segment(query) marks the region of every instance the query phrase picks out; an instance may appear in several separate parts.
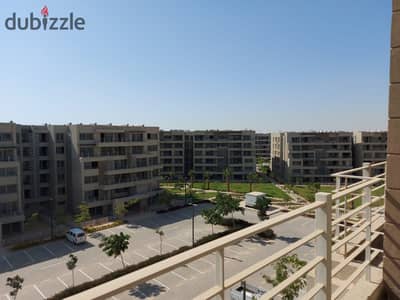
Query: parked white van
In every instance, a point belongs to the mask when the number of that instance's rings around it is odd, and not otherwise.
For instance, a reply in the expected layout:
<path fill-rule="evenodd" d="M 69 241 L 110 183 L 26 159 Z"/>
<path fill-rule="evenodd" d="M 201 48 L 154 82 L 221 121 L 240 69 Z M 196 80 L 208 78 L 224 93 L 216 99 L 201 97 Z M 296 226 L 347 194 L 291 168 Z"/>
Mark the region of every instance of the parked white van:
<path fill-rule="evenodd" d="M 71 242 L 75 244 L 78 244 L 86 242 L 86 233 L 80 228 L 71 228 L 66 234 L 66 238 Z"/>

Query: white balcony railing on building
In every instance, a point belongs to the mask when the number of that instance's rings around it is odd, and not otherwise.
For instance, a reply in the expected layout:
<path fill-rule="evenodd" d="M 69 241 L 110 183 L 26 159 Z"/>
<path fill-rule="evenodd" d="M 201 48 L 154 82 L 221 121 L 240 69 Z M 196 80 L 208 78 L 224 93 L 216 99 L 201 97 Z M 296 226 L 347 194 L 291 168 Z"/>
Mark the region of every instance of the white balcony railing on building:
<path fill-rule="evenodd" d="M 297 209 L 262 222 L 187 251 L 149 266 L 123 276 L 68 298 L 72 300 L 106 299 L 193 261 L 212 253 L 216 254 L 215 284 L 194 299 L 200 300 L 213 298 L 224 299 L 225 291 L 259 271 L 311 241 L 315 240 L 315 257 L 308 261 L 306 265 L 287 279 L 264 294 L 261 299 L 271 299 L 279 294 L 293 282 L 305 275 L 314 272 L 313 286 L 309 286 L 300 299 L 337 299 L 345 293 L 349 285 L 365 272 L 366 280 L 370 280 L 370 269 L 371 263 L 381 251 L 372 247 L 372 243 L 382 232 L 375 231 L 383 221 L 382 211 L 384 196 L 378 194 L 384 187 L 385 173 L 371 176 L 372 170 L 385 166 L 385 162 L 375 164 L 364 164 L 363 167 L 333 174 L 337 179 L 336 190 L 332 193 L 317 193 L 314 202 Z M 310 212 L 315 212 L 315 227 L 313 232 L 266 258 L 246 268 L 230 277 L 226 278 L 224 262 L 224 249 L 228 246 L 278 225 Z M 333 288 L 332 282 L 335 277 L 358 256 L 364 252 L 364 260 L 340 286 Z M 347 247 L 353 247 L 352 251 L 342 256 L 342 260 L 334 268 L 332 262 L 332 256 L 345 251 Z"/>

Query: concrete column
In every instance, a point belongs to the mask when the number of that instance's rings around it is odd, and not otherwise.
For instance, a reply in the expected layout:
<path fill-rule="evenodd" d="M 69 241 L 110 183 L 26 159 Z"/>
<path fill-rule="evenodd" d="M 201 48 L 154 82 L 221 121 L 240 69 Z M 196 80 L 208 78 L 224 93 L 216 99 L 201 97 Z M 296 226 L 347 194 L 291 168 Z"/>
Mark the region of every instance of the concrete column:
<path fill-rule="evenodd" d="M 332 213 L 332 197 L 330 193 L 319 192 L 315 196 L 316 201 L 324 202 L 324 205 L 316 210 L 315 221 L 315 230 L 322 230 L 324 233 L 316 239 L 316 244 L 315 248 L 316 252 L 316 256 L 322 256 L 325 260 L 318 264 L 315 270 L 316 272 L 315 281 L 324 285 L 324 289 L 319 292 L 314 299 L 319 300 L 327 300 L 331 299 L 332 293 L 332 257 L 331 259 L 332 251 L 331 245 L 332 243 L 332 223 L 331 219 Z"/>
<path fill-rule="evenodd" d="M 216 297 L 218 300 L 222 300 L 225 299 L 224 296 L 225 293 L 224 288 L 224 271 L 225 273 L 224 266 L 224 248 L 220 249 L 215 252 L 216 256 L 216 285 L 221 287 L 222 288 L 222 292 Z"/>
<path fill-rule="evenodd" d="M 369 222 L 369 224 L 366 228 L 365 235 L 365 240 L 371 242 L 371 224 L 372 220 L 371 215 L 371 206 L 368 207 L 364 209 L 364 217 L 366 222 Z M 363 188 L 363 192 L 362 203 L 366 204 L 371 202 L 371 186 Z M 362 176 L 366 177 L 370 177 L 371 175 L 371 163 L 363 163 L 363 167 L 367 168 L 362 170 Z M 370 245 L 366 247 L 365 252 L 365 260 L 370 262 L 371 260 L 371 245 Z M 366 278 L 367 281 L 371 281 L 371 269 L 369 264 L 366 268 L 365 274 Z"/>
<path fill-rule="evenodd" d="M 387 156 L 386 195 L 385 214 L 386 220 L 384 229 L 385 233 L 384 242 L 384 255 L 383 278 L 390 299 L 400 299 L 400 0 L 393 0 L 392 24 L 391 33 L 390 75 L 389 106 L 388 141 Z"/>

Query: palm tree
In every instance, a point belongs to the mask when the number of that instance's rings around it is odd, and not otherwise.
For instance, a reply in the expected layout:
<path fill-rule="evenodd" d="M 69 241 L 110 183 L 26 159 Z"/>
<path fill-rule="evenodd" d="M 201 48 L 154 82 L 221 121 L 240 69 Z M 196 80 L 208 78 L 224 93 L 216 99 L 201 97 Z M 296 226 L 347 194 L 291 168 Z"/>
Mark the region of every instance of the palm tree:
<path fill-rule="evenodd" d="M 193 188 L 194 175 L 194 171 L 192 170 L 191 169 L 188 173 L 190 180 L 190 188 Z"/>
<path fill-rule="evenodd" d="M 231 172 L 230 168 L 226 168 L 224 171 L 224 176 L 227 186 L 227 191 L 230 192 L 230 181 L 232 174 L 232 170 Z"/>
<path fill-rule="evenodd" d="M 252 192 L 253 188 L 253 183 L 257 181 L 258 180 L 258 176 L 257 173 L 251 173 L 247 175 L 247 177 L 250 187 L 250 192 Z"/>
<path fill-rule="evenodd" d="M 125 264 L 124 259 L 122 254 L 128 249 L 130 235 L 122 233 L 121 231 L 119 234 L 114 234 L 104 238 L 102 242 L 98 246 L 109 256 L 114 256 L 114 258 L 120 256 L 123 267 L 125 267 Z"/>
<path fill-rule="evenodd" d="M 208 191 L 210 187 L 210 176 L 209 172 L 206 172 L 203 177 L 205 181 L 204 187 L 205 186 Z"/>
<path fill-rule="evenodd" d="M 160 241 L 160 255 L 162 255 L 162 239 L 164 235 L 163 229 L 162 231 L 161 228 L 157 228 L 159 229 L 156 229 L 156 233 L 159 235 Z"/>
<path fill-rule="evenodd" d="M 12 291 L 10 291 L 10 296 L 12 296 L 14 300 L 17 298 L 17 295 L 20 289 L 21 291 L 23 283 L 24 282 L 24 278 L 23 278 L 18 275 L 15 275 L 17 276 L 7 278 L 6 286 L 8 286 L 12 288 Z"/>
<path fill-rule="evenodd" d="M 72 273 L 72 286 L 74 286 L 74 270 L 76 266 L 78 259 L 75 255 L 71 254 L 69 256 L 70 259 L 66 262 L 66 265 L 69 271 L 70 269 Z"/>

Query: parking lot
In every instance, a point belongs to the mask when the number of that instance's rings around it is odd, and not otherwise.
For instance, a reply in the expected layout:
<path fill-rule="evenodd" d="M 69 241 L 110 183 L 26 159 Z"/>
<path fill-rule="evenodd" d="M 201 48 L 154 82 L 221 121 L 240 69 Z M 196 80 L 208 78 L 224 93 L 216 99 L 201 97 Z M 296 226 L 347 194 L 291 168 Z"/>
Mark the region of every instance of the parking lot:
<path fill-rule="evenodd" d="M 92 280 L 122 267 L 121 260 L 106 256 L 98 246 L 103 236 L 107 236 L 116 233 L 123 232 L 131 235 L 129 249 L 125 252 L 124 257 L 126 264 L 135 264 L 159 253 L 160 249 L 159 237 L 154 230 L 161 227 L 165 234 L 163 241 L 163 253 L 171 251 L 185 245 L 190 245 L 192 238 L 191 228 L 192 208 L 190 207 L 163 214 L 146 216 L 130 220 L 129 225 L 123 225 L 99 232 L 90 236 L 87 243 L 76 246 L 65 240 L 60 240 L 3 255 L 0 259 L 0 279 L 4 284 L 0 285 L 0 299 L 11 299 L 8 295 L 9 289 L 5 286 L 6 278 L 18 274 L 25 279 L 23 287 L 17 299 L 44 299 L 72 285 L 72 276 L 65 264 L 70 253 L 74 253 L 78 258 L 78 262 L 75 272 L 75 284 Z M 112 299 L 147 299 L 151 298 L 168 299 L 190 299 L 191 295 L 196 295 L 213 284 L 214 276 L 209 276 L 215 266 L 213 255 L 209 255 L 182 267 L 178 268 L 138 287 L 114 297 Z M 273 241 L 265 241 L 261 239 L 255 239 L 243 241 L 239 244 L 228 247 L 225 253 L 225 258 L 227 274 L 236 272 L 245 266 L 266 257 L 280 248 L 311 231 L 310 225 L 314 220 L 306 218 L 299 218 L 289 223 L 278 226 L 275 230 L 278 235 L 277 239 Z M 204 204 L 196 207 L 195 216 L 195 237 L 199 238 L 211 233 L 211 226 L 204 223 L 203 219 L 198 213 L 208 205 Z M 243 217 L 249 221 L 257 222 L 257 217 L 254 211 L 249 208 Z M 306 257 L 312 251 L 300 248 Z M 221 231 L 223 227 L 215 226 L 214 231 Z"/>

